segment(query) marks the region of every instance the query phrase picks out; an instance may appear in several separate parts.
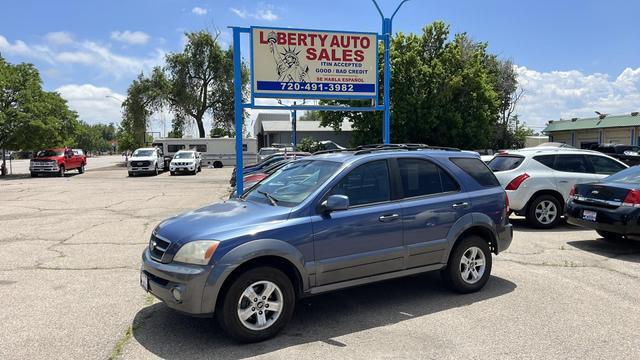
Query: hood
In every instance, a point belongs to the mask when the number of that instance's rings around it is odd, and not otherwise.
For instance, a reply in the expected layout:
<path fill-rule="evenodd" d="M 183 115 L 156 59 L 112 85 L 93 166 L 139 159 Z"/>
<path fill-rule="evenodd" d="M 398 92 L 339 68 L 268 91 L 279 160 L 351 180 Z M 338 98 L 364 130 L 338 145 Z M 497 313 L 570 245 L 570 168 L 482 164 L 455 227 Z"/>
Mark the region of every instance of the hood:
<path fill-rule="evenodd" d="M 229 200 L 224 202 L 210 205 L 175 216 L 160 223 L 154 231 L 159 235 L 169 240 L 173 243 L 183 243 L 194 240 L 224 240 L 234 236 L 243 231 L 254 231 L 264 222 L 283 221 L 287 219 L 291 210 L 290 208 L 238 200 Z"/>
<path fill-rule="evenodd" d="M 31 160 L 39 161 L 56 160 L 63 158 L 62 154 L 61 156 L 57 156 L 43 157 L 36 157 Z"/>
<path fill-rule="evenodd" d="M 187 158 L 183 159 L 172 159 L 171 162 L 195 162 L 195 159 L 193 158 Z"/>
<path fill-rule="evenodd" d="M 154 156 L 146 156 L 134 157 L 130 156 L 129 159 L 129 161 L 155 161 L 157 158 Z"/>

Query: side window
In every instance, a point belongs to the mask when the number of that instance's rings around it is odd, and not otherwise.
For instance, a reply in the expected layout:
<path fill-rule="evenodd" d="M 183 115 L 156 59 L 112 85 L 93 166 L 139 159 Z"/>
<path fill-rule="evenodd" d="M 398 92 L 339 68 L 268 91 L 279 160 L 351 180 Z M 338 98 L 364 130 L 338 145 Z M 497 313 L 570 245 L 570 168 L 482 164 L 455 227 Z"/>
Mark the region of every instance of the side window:
<path fill-rule="evenodd" d="M 185 148 L 185 145 L 179 144 L 173 144 L 167 146 L 167 149 L 169 153 L 174 153 Z"/>
<path fill-rule="evenodd" d="M 554 167 L 555 170 L 566 172 L 583 173 L 589 173 L 591 172 L 587 163 L 586 159 L 584 155 L 565 154 L 563 155 L 557 155 L 557 158 Z"/>
<path fill-rule="evenodd" d="M 459 186 L 452 177 L 436 165 L 429 161 L 418 159 L 399 159 L 398 164 L 405 198 L 420 196 L 458 190 Z"/>
<path fill-rule="evenodd" d="M 474 179 L 482 186 L 489 187 L 500 186 L 499 182 L 491 170 L 478 158 L 450 158 L 449 160 L 452 162 Z"/>
<path fill-rule="evenodd" d="M 542 164 L 552 169 L 554 168 L 555 155 L 538 155 L 540 156 L 535 156 L 533 159 Z"/>
<path fill-rule="evenodd" d="M 593 155 L 588 155 L 595 172 L 598 174 L 609 175 L 625 169 L 625 167 L 619 163 L 606 157 Z"/>
<path fill-rule="evenodd" d="M 364 164 L 353 170 L 342 179 L 329 193 L 329 195 L 345 195 L 349 197 L 350 206 L 355 206 L 382 202 L 390 200 L 390 189 L 389 172 L 386 160 L 380 160 Z"/>

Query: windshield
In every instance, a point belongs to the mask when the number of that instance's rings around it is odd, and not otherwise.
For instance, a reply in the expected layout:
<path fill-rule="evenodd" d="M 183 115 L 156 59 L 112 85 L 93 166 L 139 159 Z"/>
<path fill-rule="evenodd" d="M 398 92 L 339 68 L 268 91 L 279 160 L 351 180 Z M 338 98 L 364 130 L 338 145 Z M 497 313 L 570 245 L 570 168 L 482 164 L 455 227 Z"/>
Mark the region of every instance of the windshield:
<path fill-rule="evenodd" d="M 640 169 L 636 166 L 628 168 L 610 176 L 602 180 L 604 182 L 614 182 L 630 184 L 640 184 Z"/>
<path fill-rule="evenodd" d="M 490 161 L 489 161 L 488 165 L 491 170 L 495 172 L 512 170 L 517 168 L 523 161 L 525 157 L 517 156 L 496 156 Z"/>
<path fill-rule="evenodd" d="M 137 150 L 133 153 L 132 157 L 146 157 L 153 156 L 154 152 L 154 150 Z"/>
<path fill-rule="evenodd" d="M 177 153 L 174 155 L 174 159 L 190 159 L 194 158 L 194 153 L 192 152 L 179 152 L 181 153 Z"/>
<path fill-rule="evenodd" d="M 341 163 L 319 160 L 300 160 L 288 164 L 263 181 L 244 196 L 244 199 L 252 201 L 291 207 L 295 206 L 305 200 L 309 195 L 320 187 L 341 165 Z"/>
<path fill-rule="evenodd" d="M 63 151 L 46 150 L 42 150 L 37 153 L 37 157 L 44 157 L 61 156 L 63 155 Z"/>
<path fill-rule="evenodd" d="M 279 151 L 276 149 L 264 149 L 264 148 L 259 151 L 259 154 L 262 156 L 270 155 L 275 153 Z"/>

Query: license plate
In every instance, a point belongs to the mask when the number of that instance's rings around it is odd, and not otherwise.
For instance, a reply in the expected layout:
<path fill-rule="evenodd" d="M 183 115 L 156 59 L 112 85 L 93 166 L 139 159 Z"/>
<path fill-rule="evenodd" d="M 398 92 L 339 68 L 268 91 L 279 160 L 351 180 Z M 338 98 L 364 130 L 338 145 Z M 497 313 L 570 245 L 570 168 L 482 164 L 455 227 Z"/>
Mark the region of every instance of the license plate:
<path fill-rule="evenodd" d="M 582 215 L 583 220 L 590 221 L 596 221 L 597 213 L 596 211 L 586 210 L 583 211 L 583 217 Z"/>
<path fill-rule="evenodd" d="M 149 282 L 147 277 L 142 271 L 140 274 L 140 284 L 144 290 L 148 292 L 149 290 Z"/>

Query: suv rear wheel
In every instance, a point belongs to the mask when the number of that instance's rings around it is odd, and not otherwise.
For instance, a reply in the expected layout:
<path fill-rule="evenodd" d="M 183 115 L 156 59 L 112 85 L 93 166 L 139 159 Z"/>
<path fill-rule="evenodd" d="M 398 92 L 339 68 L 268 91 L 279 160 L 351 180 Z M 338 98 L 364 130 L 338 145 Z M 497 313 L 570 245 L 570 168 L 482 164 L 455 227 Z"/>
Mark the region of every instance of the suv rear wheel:
<path fill-rule="evenodd" d="M 547 229 L 555 227 L 561 219 L 562 206 L 556 197 L 551 195 L 540 195 L 531 201 L 527 211 L 526 218 L 528 223 L 533 227 L 544 229 Z"/>
<path fill-rule="evenodd" d="M 223 295 L 217 314 L 217 318 L 220 325 L 225 332 L 235 339 L 242 342 L 257 342 L 273 337 L 286 325 L 292 316 L 295 305 L 295 294 L 291 281 L 282 271 L 269 267 L 259 267 L 247 271 L 238 276 Z"/>
<path fill-rule="evenodd" d="M 492 256 L 487 242 L 479 236 L 472 235 L 464 238 L 457 244 L 450 255 L 447 267 L 441 271 L 442 278 L 448 287 L 457 292 L 462 293 L 469 293 L 478 291 L 485 285 L 490 276 L 492 265 Z"/>

